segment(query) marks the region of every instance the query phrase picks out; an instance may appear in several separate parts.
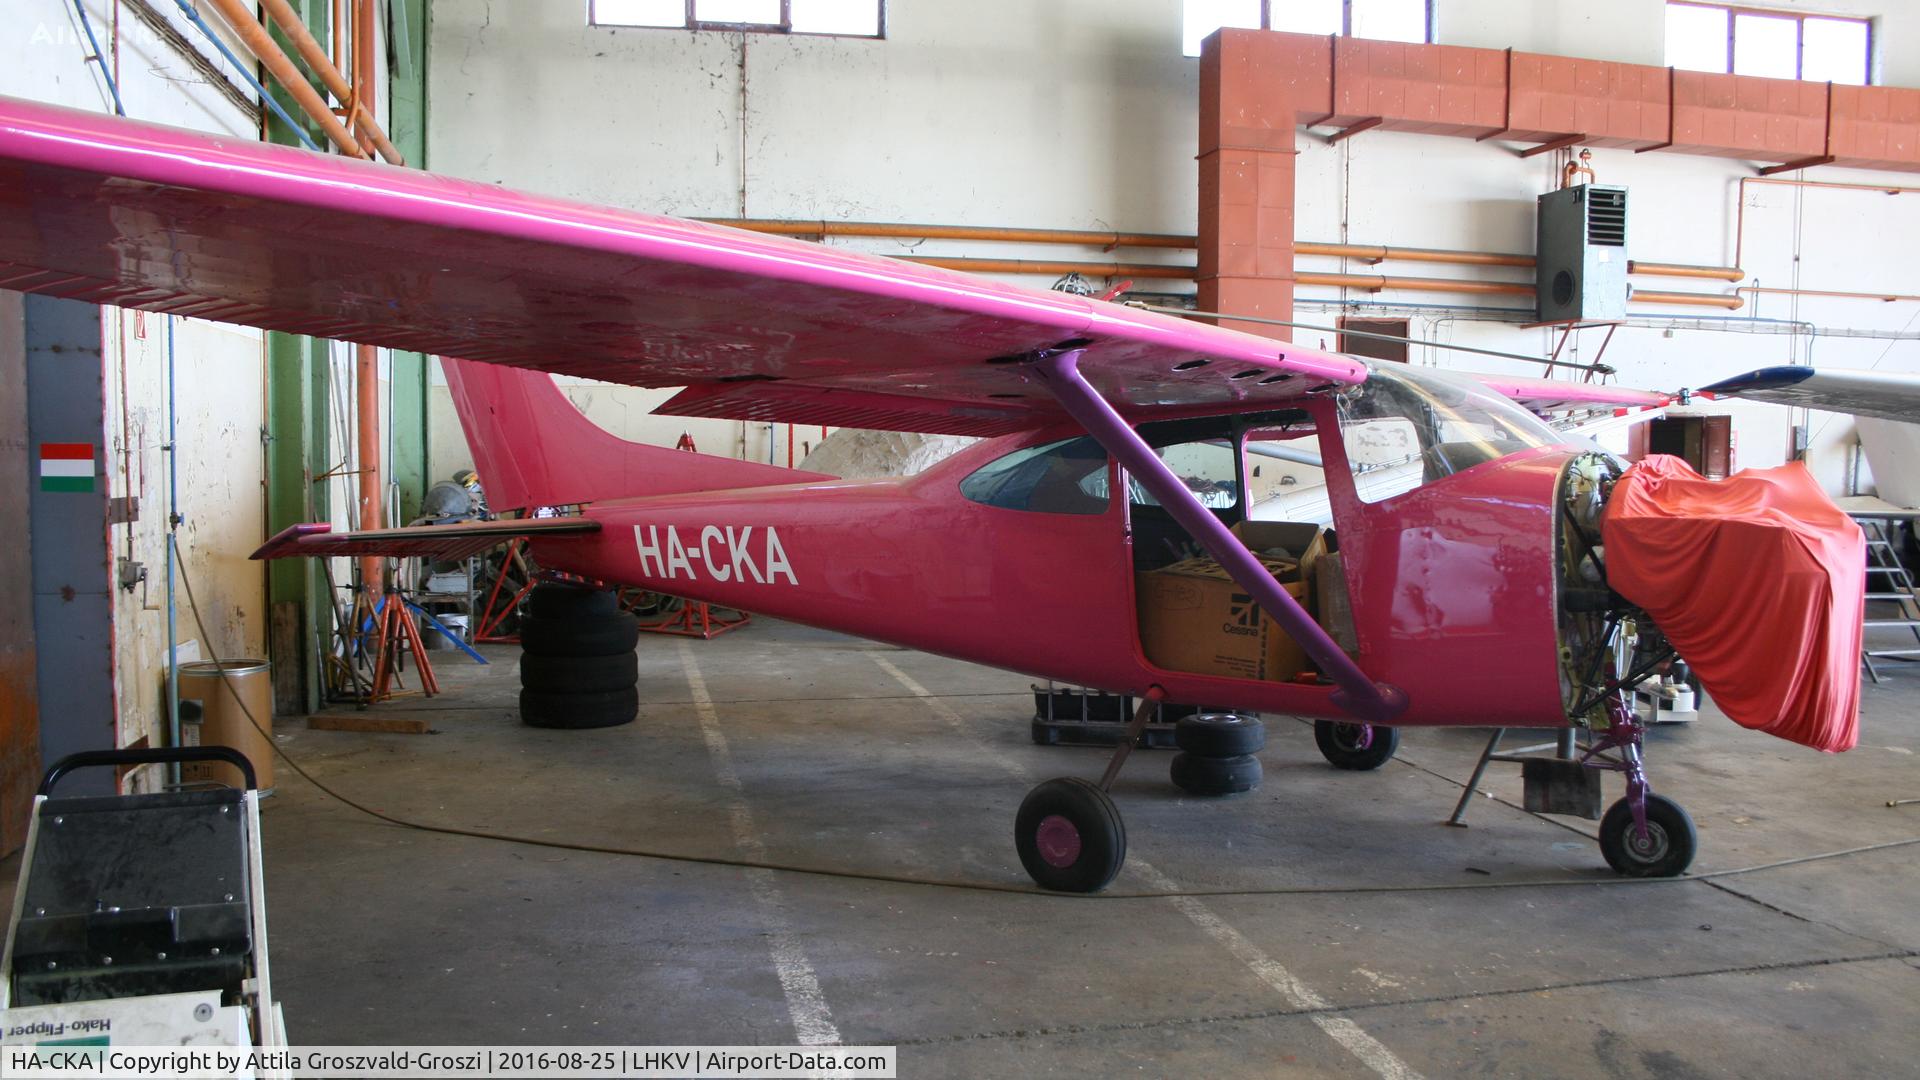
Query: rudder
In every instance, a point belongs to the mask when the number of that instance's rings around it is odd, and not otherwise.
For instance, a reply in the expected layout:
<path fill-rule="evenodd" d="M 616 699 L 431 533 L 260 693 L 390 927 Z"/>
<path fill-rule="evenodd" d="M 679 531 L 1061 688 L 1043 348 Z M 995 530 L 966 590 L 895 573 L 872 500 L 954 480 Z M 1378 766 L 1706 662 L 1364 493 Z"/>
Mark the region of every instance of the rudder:
<path fill-rule="evenodd" d="M 586 503 L 609 499 L 788 484 L 835 478 L 828 475 L 659 447 L 623 439 L 600 428 L 569 401 L 548 373 L 494 364 L 443 358 L 442 362 L 457 413 L 490 506 L 496 511 Z"/>

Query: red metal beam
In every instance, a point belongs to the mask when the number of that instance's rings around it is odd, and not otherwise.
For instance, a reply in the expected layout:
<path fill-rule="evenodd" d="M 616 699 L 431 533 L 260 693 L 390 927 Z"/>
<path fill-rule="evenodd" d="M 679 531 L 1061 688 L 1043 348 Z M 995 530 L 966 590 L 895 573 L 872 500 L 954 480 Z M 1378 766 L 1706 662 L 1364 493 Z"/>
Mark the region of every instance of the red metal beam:
<path fill-rule="evenodd" d="M 1837 159 L 1832 155 L 1822 155 L 1761 168 L 1757 174 L 1761 176 L 1769 176 L 1817 166 L 1832 164 Z"/>
<path fill-rule="evenodd" d="M 1384 118 L 1376 116 L 1363 119 L 1347 127 L 1328 136 L 1326 140 L 1328 144 L 1335 144 L 1361 132 L 1380 126 L 1384 122 Z"/>
<path fill-rule="evenodd" d="M 1526 158 L 1557 150 L 1571 147 L 1587 140 L 1587 136 L 1582 133 L 1568 135 L 1539 144 L 1519 152 L 1519 157 Z"/>

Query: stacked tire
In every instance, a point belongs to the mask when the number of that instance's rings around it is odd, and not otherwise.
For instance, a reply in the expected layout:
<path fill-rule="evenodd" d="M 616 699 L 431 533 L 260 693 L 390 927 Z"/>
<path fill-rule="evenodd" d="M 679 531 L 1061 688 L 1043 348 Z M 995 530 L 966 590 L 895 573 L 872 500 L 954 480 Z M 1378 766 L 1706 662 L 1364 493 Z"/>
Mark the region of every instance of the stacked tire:
<path fill-rule="evenodd" d="M 1187 793 L 1200 796 L 1219 796 L 1250 791 L 1258 786 L 1262 778 L 1261 762 L 1254 755 L 1264 748 L 1264 725 L 1257 717 L 1235 713 L 1201 712 L 1180 719 L 1176 724 L 1175 741 L 1180 751 L 1172 760 L 1170 771 L 1173 783 Z"/>
<path fill-rule="evenodd" d="M 637 622 L 619 608 L 614 592 L 564 584 L 540 584 L 529 594 L 526 613 L 519 626 L 522 647 L 520 708 L 523 723 L 535 727 L 565 729 L 606 728 L 631 722 L 637 714 Z"/>

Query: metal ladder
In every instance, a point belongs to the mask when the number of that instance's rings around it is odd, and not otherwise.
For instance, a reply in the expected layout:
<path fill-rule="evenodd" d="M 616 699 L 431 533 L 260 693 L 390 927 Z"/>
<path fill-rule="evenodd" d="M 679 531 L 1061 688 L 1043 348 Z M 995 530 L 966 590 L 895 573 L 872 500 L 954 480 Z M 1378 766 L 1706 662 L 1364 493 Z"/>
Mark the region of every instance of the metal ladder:
<path fill-rule="evenodd" d="M 1889 529 L 1890 519 L 1856 514 L 1866 538 L 1866 600 L 1895 603 L 1899 617 L 1875 618 L 1870 615 L 1864 619 L 1864 627 L 1869 630 L 1881 627 L 1905 627 L 1915 636 L 1916 647 L 1862 650 L 1862 663 L 1870 679 L 1877 684 L 1881 678 L 1873 662 L 1875 658 L 1909 658 L 1920 656 L 1920 602 L 1915 598 L 1913 578 L 1900 562 Z"/>

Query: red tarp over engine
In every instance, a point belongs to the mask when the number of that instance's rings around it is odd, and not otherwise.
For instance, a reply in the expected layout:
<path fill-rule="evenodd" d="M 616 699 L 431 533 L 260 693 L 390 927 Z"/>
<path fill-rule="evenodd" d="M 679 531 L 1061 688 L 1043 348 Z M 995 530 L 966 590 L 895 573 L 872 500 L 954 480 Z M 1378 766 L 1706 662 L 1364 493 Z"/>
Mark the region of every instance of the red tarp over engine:
<path fill-rule="evenodd" d="M 1708 481 L 1675 457 L 1656 454 L 1630 467 L 1614 488 L 1603 521 L 1606 573 L 1611 588 L 1649 614 L 1724 712 L 1737 723 L 1827 752 L 1848 750 L 1857 743 L 1866 553 L 1861 529 L 1830 501 L 1801 463 L 1740 472 L 1723 481 Z"/>

